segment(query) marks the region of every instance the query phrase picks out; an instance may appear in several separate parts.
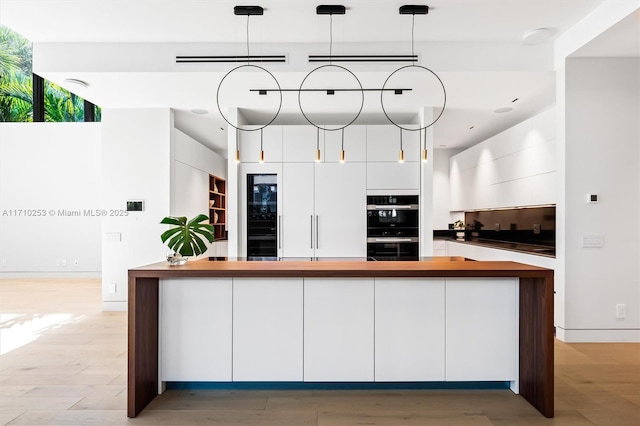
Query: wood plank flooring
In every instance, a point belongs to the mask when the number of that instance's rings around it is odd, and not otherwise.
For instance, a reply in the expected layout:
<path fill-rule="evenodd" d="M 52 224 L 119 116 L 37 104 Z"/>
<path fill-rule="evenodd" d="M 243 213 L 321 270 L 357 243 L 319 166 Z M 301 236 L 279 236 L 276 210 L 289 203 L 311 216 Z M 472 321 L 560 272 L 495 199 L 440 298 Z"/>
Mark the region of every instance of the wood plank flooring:
<path fill-rule="evenodd" d="M 138 418 L 126 418 L 126 313 L 102 312 L 100 281 L 94 280 L 52 279 L 48 280 L 0 279 L 0 425 L 271 425 L 275 426 L 412 425 L 594 425 L 640 426 L 640 344 L 573 344 L 555 343 L 556 418 L 547 420 L 519 396 L 507 391 L 436 390 L 386 391 L 169 391 L 157 398 Z"/>

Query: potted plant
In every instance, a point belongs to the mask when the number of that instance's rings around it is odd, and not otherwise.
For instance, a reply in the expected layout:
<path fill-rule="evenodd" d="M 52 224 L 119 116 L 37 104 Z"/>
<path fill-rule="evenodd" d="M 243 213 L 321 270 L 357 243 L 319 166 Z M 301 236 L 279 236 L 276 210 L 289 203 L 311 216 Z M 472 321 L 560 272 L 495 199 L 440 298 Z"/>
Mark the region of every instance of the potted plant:
<path fill-rule="evenodd" d="M 462 220 L 458 220 L 454 222 L 454 229 L 458 231 L 457 233 L 456 231 L 456 240 L 460 241 L 464 241 L 465 239 L 465 234 L 464 229 L 465 231 L 465 225 L 463 221 Z"/>
<path fill-rule="evenodd" d="M 167 261 L 172 265 L 181 265 L 185 264 L 189 256 L 195 256 L 203 254 L 208 248 L 204 240 L 205 239 L 212 243 L 214 240 L 214 227 L 208 223 L 201 223 L 210 219 L 207 215 L 201 214 L 189 220 L 185 217 L 166 217 L 159 223 L 173 225 L 175 225 L 161 234 L 161 239 L 164 244 L 166 242 L 171 251 L 167 255 Z"/>

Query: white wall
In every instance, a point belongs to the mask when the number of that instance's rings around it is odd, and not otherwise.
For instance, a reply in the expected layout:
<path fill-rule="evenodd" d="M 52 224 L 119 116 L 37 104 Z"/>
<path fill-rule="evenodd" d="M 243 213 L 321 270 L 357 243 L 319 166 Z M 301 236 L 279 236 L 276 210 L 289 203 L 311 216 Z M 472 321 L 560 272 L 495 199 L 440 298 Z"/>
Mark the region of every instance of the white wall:
<path fill-rule="evenodd" d="M 451 211 L 459 211 L 480 209 L 556 204 L 556 134 L 555 109 L 551 108 L 452 157 L 450 161 Z"/>
<path fill-rule="evenodd" d="M 100 216 L 91 216 L 90 210 L 101 209 L 100 123 L 0 123 L 0 242 L 0 274 L 57 275 L 98 276 L 101 268 Z"/>
<path fill-rule="evenodd" d="M 103 306 L 105 310 L 126 309 L 127 293 L 127 271 L 131 268 L 164 260 L 167 250 L 159 238 L 166 226 L 159 223 L 163 217 L 170 215 L 170 189 L 171 139 L 173 127 L 171 110 L 167 109 L 103 109 L 102 128 L 103 208 L 108 209 L 124 209 L 128 200 L 144 200 L 144 212 L 132 212 L 126 217 L 107 216 L 102 220 L 103 248 L 102 264 Z M 108 234 L 121 236 L 121 240 L 109 238 Z M 116 293 L 110 291 L 112 284 L 116 284 Z"/>
<path fill-rule="evenodd" d="M 558 200 L 559 217 L 565 217 L 564 224 L 559 224 L 559 260 L 564 259 L 564 272 L 556 280 L 564 297 L 565 310 L 558 336 L 565 341 L 640 341 L 640 220 L 640 128 L 638 123 L 640 115 L 640 58 L 567 58 L 565 69 L 560 71 L 565 90 L 561 93 L 565 126 L 560 148 L 565 159 L 564 165 L 560 171 L 564 192 Z M 604 243 L 603 248 L 583 248 L 582 241 L 583 236 L 602 236 Z M 627 319 L 616 319 L 615 304 L 626 304 Z M 586 193 L 598 193 L 601 201 L 597 204 L 586 204 Z"/>

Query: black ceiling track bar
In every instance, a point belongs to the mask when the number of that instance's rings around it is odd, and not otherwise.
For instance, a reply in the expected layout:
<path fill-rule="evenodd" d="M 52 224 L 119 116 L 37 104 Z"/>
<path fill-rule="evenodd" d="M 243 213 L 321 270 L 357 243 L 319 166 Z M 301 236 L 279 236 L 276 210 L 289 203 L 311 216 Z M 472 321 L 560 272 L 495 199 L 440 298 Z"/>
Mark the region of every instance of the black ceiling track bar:
<path fill-rule="evenodd" d="M 308 55 L 308 62 L 369 62 L 373 63 L 378 62 L 408 62 L 413 63 L 418 62 L 418 55 L 331 55 Z"/>
<path fill-rule="evenodd" d="M 405 91 L 412 91 L 412 88 L 367 88 L 359 89 L 361 88 L 345 89 L 329 89 L 326 88 L 322 89 L 249 89 L 250 92 L 260 92 L 260 94 L 266 94 L 266 92 L 351 92 L 372 91 L 392 91 L 397 94 L 401 94 Z M 332 94 L 334 93 L 327 93 Z"/>
<path fill-rule="evenodd" d="M 404 5 L 399 8 L 399 14 L 404 15 L 404 14 L 417 15 L 423 15 L 428 14 L 429 9 L 428 5 Z"/>
<path fill-rule="evenodd" d="M 318 5 L 316 9 L 316 13 L 319 15 L 344 15 L 346 11 L 346 10 L 345 6 L 341 5 Z"/>
<path fill-rule="evenodd" d="M 176 56 L 176 63 L 231 63 L 246 62 L 273 63 L 286 63 L 286 55 L 268 55 L 254 56 L 252 55 L 248 57 L 246 56 Z"/>
<path fill-rule="evenodd" d="M 255 15 L 263 15 L 264 11 L 264 9 L 260 6 L 235 6 L 234 9 L 234 14 L 237 15 L 241 15 L 245 16 L 250 15 L 254 16 Z"/>

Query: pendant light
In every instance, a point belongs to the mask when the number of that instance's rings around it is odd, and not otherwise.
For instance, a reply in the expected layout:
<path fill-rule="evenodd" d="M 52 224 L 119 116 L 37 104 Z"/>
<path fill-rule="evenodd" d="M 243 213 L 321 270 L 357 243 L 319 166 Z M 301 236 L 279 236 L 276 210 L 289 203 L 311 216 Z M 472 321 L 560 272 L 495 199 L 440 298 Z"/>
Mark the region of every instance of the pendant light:
<path fill-rule="evenodd" d="M 402 130 L 413 131 L 425 131 L 425 142 L 421 157 L 423 161 L 427 161 L 428 155 L 426 147 L 426 129 L 434 125 L 441 117 L 446 109 L 447 95 L 445 86 L 441 78 L 432 70 L 423 66 L 414 63 L 399 68 L 392 72 L 385 81 L 381 90 L 381 106 L 384 114 L 391 123 Z M 442 96 L 443 100 L 440 112 L 435 117 L 430 123 L 423 123 L 422 127 L 418 128 L 405 127 L 393 119 L 389 114 L 385 105 L 385 93 L 390 91 L 387 86 L 395 75 L 399 73 L 408 71 L 413 72 L 421 72 L 427 78 L 435 80 L 442 90 Z M 411 32 L 411 56 L 416 62 L 415 47 L 415 15 L 427 15 L 429 12 L 429 7 L 425 5 L 405 5 L 398 8 L 401 15 L 412 15 Z M 404 157 L 401 146 L 400 158 Z M 398 89 L 392 92 L 398 95 Z"/>
<path fill-rule="evenodd" d="M 400 146 L 399 155 L 398 159 L 399 163 L 404 163 L 404 158 L 403 143 L 402 132 L 402 128 L 400 128 Z"/>
<path fill-rule="evenodd" d="M 319 131 L 320 131 L 319 127 L 316 127 L 317 133 L 317 140 L 316 153 L 315 160 L 316 162 L 320 162 L 321 160 L 321 152 L 319 146 Z"/>
<path fill-rule="evenodd" d="M 259 161 L 260 163 L 264 163 L 265 159 L 263 147 L 263 129 L 260 129 L 260 154 Z"/>
<path fill-rule="evenodd" d="M 236 128 L 236 144 L 235 159 L 236 163 L 240 163 L 240 159 L 239 140 L 239 130 L 240 129 Z"/>
<path fill-rule="evenodd" d="M 340 162 L 343 163 L 345 162 L 344 140 L 344 128 L 342 128 L 341 131 L 341 147 L 340 158 Z"/>
<path fill-rule="evenodd" d="M 426 134 L 427 132 L 425 127 L 424 132 L 424 143 L 422 151 L 422 162 L 427 162 L 428 158 L 427 142 L 426 138 Z M 422 130 L 420 133 L 421 138 L 422 140 Z"/>

